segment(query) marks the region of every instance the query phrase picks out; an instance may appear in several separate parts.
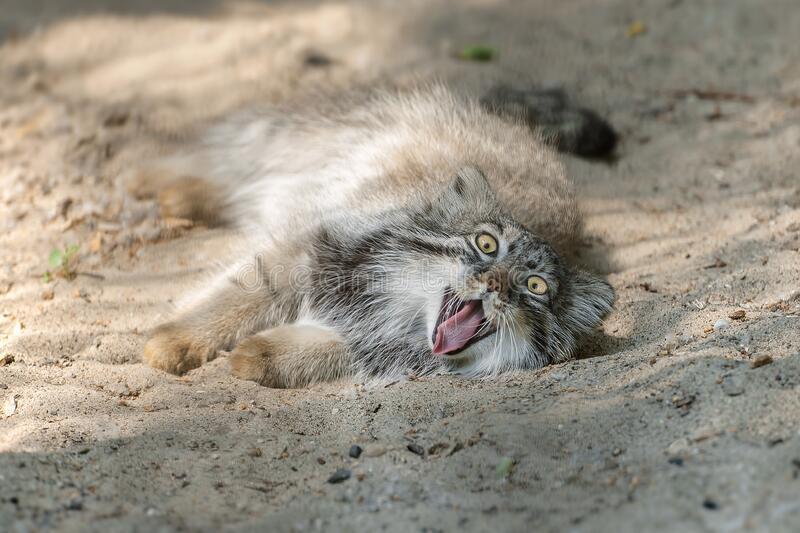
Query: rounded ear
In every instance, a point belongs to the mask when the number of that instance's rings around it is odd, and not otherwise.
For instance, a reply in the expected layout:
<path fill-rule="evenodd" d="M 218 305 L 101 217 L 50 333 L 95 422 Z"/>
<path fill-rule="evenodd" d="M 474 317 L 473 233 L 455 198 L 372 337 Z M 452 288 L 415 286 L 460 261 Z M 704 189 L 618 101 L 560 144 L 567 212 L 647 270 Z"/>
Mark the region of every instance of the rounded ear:
<path fill-rule="evenodd" d="M 426 218 L 434 220 L 439 224 L 445 221 L 462 220 L 466 214 L 471 219 L 492 213 L 497 209 L 496 198 L 492 189 L 482 172 L 474 166 L 465 166 L 459 170 L 449 183 L 442 188 L 424 197 L 419 197 L 411 203 L 412 210 Z"/>
<path fill-rule="evenodd" d="M 573 356 L 581 338 L 592 332 L 612 310 L 615 299 L 614 290 L 608 282 L 590 273 L 577 269 L 567 271 L 566 279 L 558 298 L 559 302 L 554 310 L 560 331 L 550 337 L 554 344 L 551 348 L 550 353 L 552 362 L 558 362 L 568 359 Z"/>
<path fill-rule="evenodd" d="M 473 166 L 466 166 L 459 170 L 449 186 L 449 192 L 462 198 L 468 199 L 488 201 L 493 203 L 495 200 L 495 195 L 484 174 L 477 168 Z"/>
<path fill-rule="evenodd" d="M 493 209 L 496 204 L 496 197 L 484 174 L 477 168 L 473 166 L 467 166 L 460 169 L 438 199 L 438 203 L 446 212 L 455 213 L 469 208 L 474 214 Z"/>

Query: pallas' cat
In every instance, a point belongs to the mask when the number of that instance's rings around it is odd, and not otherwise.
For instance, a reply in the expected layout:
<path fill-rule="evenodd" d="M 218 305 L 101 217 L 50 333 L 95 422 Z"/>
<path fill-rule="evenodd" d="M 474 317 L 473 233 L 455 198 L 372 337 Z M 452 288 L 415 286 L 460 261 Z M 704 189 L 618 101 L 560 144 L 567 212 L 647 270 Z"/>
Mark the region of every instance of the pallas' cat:
<path fill-rule="evenodd" d="M 614 294 L 608 283 L 567 263 L 565 257 L 581 238 L 581 220 L 573 188 L 555 151 L 525 121 L 453 94 L 440 85 L 403 92 L 376 93 L 359 101 L 321 104 L 315 110 L 265 109 L 238 114 L 210 129 L 192 149 L 156 162 L 142 176 L 171 176 L 161 183 L 161 209 L 182 216 L 236 222 L 247 236 L 248 252 L 169 321 L 156 328 L 143 350 L 146 363 L 172 373 L 184 373 L 216 357 L 219 350 L 228 350 L 233 374 L 273 387 L 294 387 L 351 375 L 384 377 L 450 371 L 476 378 L 538 367 L 572 357 L 580 340 L 597 327 L 613 306 Z"/>

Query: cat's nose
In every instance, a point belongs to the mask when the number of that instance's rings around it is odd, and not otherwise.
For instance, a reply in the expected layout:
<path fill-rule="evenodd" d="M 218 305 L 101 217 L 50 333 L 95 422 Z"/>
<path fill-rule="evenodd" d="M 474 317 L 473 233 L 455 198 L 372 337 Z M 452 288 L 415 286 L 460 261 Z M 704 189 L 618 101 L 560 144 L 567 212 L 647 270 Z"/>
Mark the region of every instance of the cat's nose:
<path fill-rule="evenodd" d="M 494 278 L 490 278 L 487 282 L 487 290 L 490 292 L 500 292 L 502 288 L 502 286 L 500 282 Z"/>
<path fill-rule="evenodd" d="M 487 272 L 482 276 L 488 292 L 495 292 L 499 293 L 503 291 L 503 276 L 499 273 L 489 271 L 491 272 Z"/>

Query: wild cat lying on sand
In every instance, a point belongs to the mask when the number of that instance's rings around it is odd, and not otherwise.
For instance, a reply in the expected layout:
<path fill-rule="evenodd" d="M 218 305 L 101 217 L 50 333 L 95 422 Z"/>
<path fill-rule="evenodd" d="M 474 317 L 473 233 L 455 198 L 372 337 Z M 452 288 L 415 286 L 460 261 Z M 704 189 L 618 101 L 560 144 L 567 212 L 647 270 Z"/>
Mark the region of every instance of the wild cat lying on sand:
<path fill-rule="evenodd" d="M 230 363 L 234 375 L 273 387 L 294 387 L 350 375 L 388 377 L 404 373 L 425 374 L 446 370 L 477 378 L 519 369 L 537 368 L 572 357 L 580 340 L 597 327 L 613 306 L 614 292 L 604 280 L 566 264 L 564 257 L 580 239 L 581 223 L 574 191 L 555 152 L 521 119 L 538 120 L 524 93 L 498 93 L 483 104 L 457 97 L 440 85 L 405 92 L 375 93 L 355 103 L 320 104 L 318 109 L 298 111 L 269 109 L 237 115 L 210 130 L 192 150 L 163 160 L 141 174 L 145 182 L 159 175 L 163 208 L 174 214 L 198 218 L 235 220 L 250 238 L 249 252 L 177 316 L 154 330 L 144 349 L 144 360 L 152 366 L 178 375 L 213 359 L 219 350 L 231 350 Z M 587 152 L 609 142 L 572 124 L 557 125 L 559 115 L 569 120 L 597 119 L 589 112 L 565 108 L 555 113 L 551 110 L 538 115 L 547 126 L 565 133 L 557 139 L 562 148 Z"/>

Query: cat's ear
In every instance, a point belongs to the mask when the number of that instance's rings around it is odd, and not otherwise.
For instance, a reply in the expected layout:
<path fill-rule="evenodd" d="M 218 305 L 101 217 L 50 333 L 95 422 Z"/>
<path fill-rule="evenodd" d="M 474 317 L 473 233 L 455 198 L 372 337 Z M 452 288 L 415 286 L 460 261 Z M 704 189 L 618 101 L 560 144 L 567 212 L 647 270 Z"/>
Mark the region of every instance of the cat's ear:
<path fill-rule="evenodd" d="M 484 174 L 477 168 L 473 166 L 467 166 L 460 169 L 450 184 L 448 190 L 449 194 L 453 195 L 468 203 L 479 202 L 495 203 L 495 195 Z"/>
<path fill-rule="evenodd" d="M 419 217 L 417 223 L 427 222 L 435 225 L 448 224 L 458 221 L 479 219 L 493 213 L 498 209 L 494 192 L 482 172 L 474 166 L 465 166 L 458 171 L 448 183 L 411 203 L 412 212 L 417 213 Z"/>
<path fill-rule="evenodd" d="M 496 205 L 496 197 L 484 174 L 474 166 L 466 166 L 459 170 L 447 187 L 439 201 L 450 210 L 456 210 L 460 208 L 468 208 L 473 211 L 479 212 L 485 209 L 490 209 Z"/>
<path fill-rule="evenodd" d="M 584 271 L 575 269 L 568 272 L 565 282 L 558 297 L 558 303 L 554 311 L 561 331 L 551 339 L 554 344 L 550 351 L 552 362 L 558 362 L 572 357 L 581 339 L 593 331 L 612 310 L 615 298 L 614 290 L 608 282 L 594 275 Z"/>

